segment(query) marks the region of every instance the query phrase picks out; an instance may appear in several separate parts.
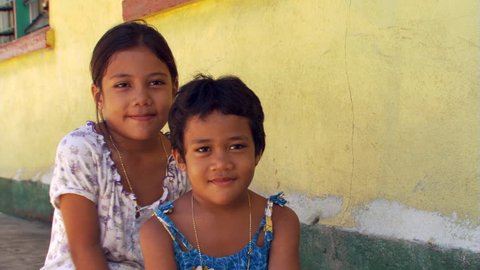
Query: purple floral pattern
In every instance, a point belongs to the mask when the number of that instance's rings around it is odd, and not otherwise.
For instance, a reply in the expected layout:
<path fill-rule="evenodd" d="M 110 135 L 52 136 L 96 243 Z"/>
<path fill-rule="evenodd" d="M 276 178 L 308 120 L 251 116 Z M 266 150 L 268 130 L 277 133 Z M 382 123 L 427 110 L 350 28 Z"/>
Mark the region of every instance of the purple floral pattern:
<path fill-rule="evenodd" d="M 143 221 L 152 215 L 153 211 L 159 204 L 176 199 L 188 189 L 188 183 L 185 173 L 178 169 L 172 156 L 169 156 L 166 175 L 164 182 L 164 196 L 151 205 L 143 207 L 140 212 L 140 218 L 135 219 L 135 211 L 134 194 L 128 192 L 122 187 L 120 175 L 111 157 L 111 153 L 105 141 L 104 137 L 95 131 L 95 123 L 90 121 L 86 125 L 75 130 L 63 138 L 57 149 L 54 172 L 50 188 L 50 199 L 55 209 L 52 226 L 52 231 L 49 249 L 43 269 L 75 269 L 71 259 L 70 252 L 61 213 L 58 207 L 58 200 L 61 194 L 75 194 L 83 196 L 96 204 L 98 210 L 101 242 L 109 264 L 110 269 L 143 269 L 143 258 L 140 250 L 138 230 Z"/>

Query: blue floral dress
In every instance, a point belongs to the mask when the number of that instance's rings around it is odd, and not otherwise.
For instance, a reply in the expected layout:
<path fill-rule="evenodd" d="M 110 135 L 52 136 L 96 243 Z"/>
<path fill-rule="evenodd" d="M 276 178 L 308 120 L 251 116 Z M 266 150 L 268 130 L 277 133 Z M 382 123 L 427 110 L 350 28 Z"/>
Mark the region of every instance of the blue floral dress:
<path fill-rule="evenodd" d="M 250 257 L 250 265 L 249 269 L 253 270 L 268 269 L 268 264 L 269 253 L 271 246 L 271 242 L 273 239 L 273 230 L 272 217 L 273 203 L 281 206 L 285 205 L 286 201 L 283 197 L 283 193 L 278 194 L 270 196 L 268 200 L 264 215 L 261 221 L 259 228 L 252 237 L 252 253 Z M 168 215 L 174 208 L 172 202 L 168 202 L 155 209 L 155 215 L 172 237 L 173 247 L 178 269 L 185 270 L 197 269 L 200 264 L 200 258 L 198 250 L 191 245 L 183 234 L 178 229 Z M 249 243 L 240 252 L 231 255 L 219 258 L 202 254 L 203 269 L 214 269 L 243 270 L 247 269 Z M 257 240 L 262 230 L 265 232 L 265 240 L 263 246 L 256 246 Z"/>

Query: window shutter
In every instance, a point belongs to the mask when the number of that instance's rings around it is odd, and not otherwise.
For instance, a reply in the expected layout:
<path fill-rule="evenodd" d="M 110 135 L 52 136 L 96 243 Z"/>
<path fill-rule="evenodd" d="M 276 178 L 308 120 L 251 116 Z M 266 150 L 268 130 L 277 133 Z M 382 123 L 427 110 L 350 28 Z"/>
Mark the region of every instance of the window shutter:
<path fill-rule="evenodd" d="M 25 4 L 23 0 L 15 0 L 15 13 L 16 27 L 15 38 L 18 38 L 23 36 L 26 34 L 26 30 L 30 23 L 29 12 L 29 6 Z"/>

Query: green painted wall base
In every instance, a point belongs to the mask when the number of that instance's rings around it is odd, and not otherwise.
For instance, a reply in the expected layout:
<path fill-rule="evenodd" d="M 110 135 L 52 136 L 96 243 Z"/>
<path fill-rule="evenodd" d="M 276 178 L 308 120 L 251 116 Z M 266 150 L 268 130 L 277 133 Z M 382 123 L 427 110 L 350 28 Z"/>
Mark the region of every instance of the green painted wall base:
<path fill-rule="evenodd" d="M 359 270 L 364 269 L 372 270 L 403 269 L 407 270 L 414 269 L 450 270 L 463 269 L 480 269 L 480 254 L 458 249 L 443 249 L 432 245 L 428 245 L 398 240 L 383 239 L 353 232 L 349 232 L 329 227 L 319 225 L 311 226 L 303 225 L 301 235 L 301 244 L 300 251 L 302 263 L 302 269 L 352 269 Z"/>
<path fill-rule="evenodd" d="M 49 197 L 48 193 L 49 189 L 49 185 L 44 184 L 40 182 L 26 181 L 18 181 L 0 178 L 0 212 L 7 214 L 30 219 L 34 219 L 50 223 L 52 222 L 53 208 L 49 201 Z"/>
<path fill-rule="evenodd" d="M 480 254 L 458 249 L 443 249 L 435 246 L 396 240 L 384 239 L 353 232 L 349 232 L 321 225 L 308 226 L 302 224 L 300 253 L 301 255 L 302 269 L 308 270 L 329 269 L 350 269 L 359 270 L 363 269 L 374 270 L 403 269 L 430 269 L 435 270 L 480 269 Z M 21 217 L 51 222 L 53 209 L 49 202 L 48 192 L 49 186 L 43 183 L 28 181 L 17 181 L 0 178 L 0 212 Z"/>

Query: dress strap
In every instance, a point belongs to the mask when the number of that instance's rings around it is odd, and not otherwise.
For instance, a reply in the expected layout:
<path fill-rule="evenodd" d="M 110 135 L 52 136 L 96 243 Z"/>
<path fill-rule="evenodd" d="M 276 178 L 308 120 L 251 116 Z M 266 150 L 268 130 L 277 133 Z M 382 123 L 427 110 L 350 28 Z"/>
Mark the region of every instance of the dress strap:
<path fill-rule="evenodd" d="M 161 205 L 157 208 L 154 210 L 154 214 L 160 222 L 164 227 L 165 229 L 169 234 L 173 241 L 175 241 L 175 237 L 173 236 L 171 227 L 173 226 L 172 221 L 165 215 L 172 212 L 173 210 L 173 205 L 170 201 Z"/>
<path fill-rule="evenodd" d="M 265 224 L 264 226 L 265 238 L 268 242 L 269 241 L 273 240 L 273 225 L 272 218 L 273 208 L 273 204 L 276 204 L 282 207 L 288 202 L 284 199 L 284 194 L 285 193 L 281 192 L 280 193 L 270 196 L 267 202 L 267 206 L 265 210 Z"/>
<path fill-rule="evenodd" d="M 180 248 L 178 244 L 177 240 L 180 240 L 182 245 L 187 249 L 192 249 L 192 247 L 189 243 L 185 236 L 180 232 L 174 224 L 172 220 L 166 215 L 174 211 L 174 207 L 172 202 L 166 202 L 155 209 L 154 214 L 160 222 L 164 227 L 171 237 L 175 247 Z"/>

